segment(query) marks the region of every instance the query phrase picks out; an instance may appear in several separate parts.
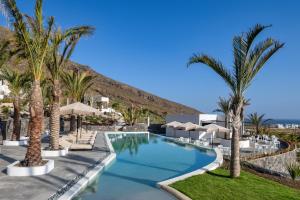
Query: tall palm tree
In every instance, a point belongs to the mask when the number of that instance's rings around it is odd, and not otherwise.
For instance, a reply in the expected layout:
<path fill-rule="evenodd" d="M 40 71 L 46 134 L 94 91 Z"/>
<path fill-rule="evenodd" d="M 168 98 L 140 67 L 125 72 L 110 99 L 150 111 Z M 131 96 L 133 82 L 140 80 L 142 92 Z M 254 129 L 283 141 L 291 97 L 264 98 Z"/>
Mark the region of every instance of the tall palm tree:
<path fill-rule="evenodd" d="M 225 126 L 226 128 L 230 127 L 228 126 L 230 118 L 231 110 L 231 101 L 230 97 L 229 99 L 224 99 L 226 98 L 219 97 L 219 100 L 217 104 L 218 104 L 218 108 L 213 111 L 216 112 L 220 112 L 224 114 L 225 118 Z"/>
<path fill-rule="evenodd" d="M 234 61 L 232 70 L 225 68 L 221 62 L 214 58 L 204 54 L 196 54 L 191 57 L 188 62 L 188 66 L 198 63 L 204 64 L 217 73 L 225 82 L 229 87 L 231 91 L 232 101 L 232 123 L 233 135 L 231 144 L 231 152 L 230 173 L 231 177 L 238 177 L 240 174 L 239 143 L 240 131 L 242 123 L 241 117 L 242 115 L 244 103 L 244 96 L 247 89 L 250 85 L 254 78 L 264 65 L 278 50 L 285 45 L 271 38 L 268 38 L 254 45 L 254 43 L 258 35 L 269 26 L 265 26 L 257 24 L 247 32 L 233 38 L 233 45 Z"/>
<path fill-rule="evenodd" d="M 76 27 L 68 29 L 63 32 L 59 29 L 57 29 L 52 33 L 51 37 L 50 50 L 47 62 L 46 63 L 48 70 L 50 73 L 50 79 L 52 88 L 52 101 L 50 111 L 50 148 L 53 150 L 59 150 L 59 116 L 60 100 L 61 90 L 60 85 L 60 81 L 64 68 L 72 54 L 77 43 L 79 39 L 83 36 L 91 34 L 93 32 L 93 28 L 88 26 L 79 26 L 81 27 Z"/>
<path fill-rule="evenodd" d="M 16 4 L 15 0 L 1 0 L 2 9 L 5 9 L 6 13 L 13 28 L 16 46 L 20 49 L 20 56 L 22 56 L 26 59 L 28 66 L 33 78 L 30 100 L 30 120 L 31 126 L 29 135 L 30 137 L 26 155 L 24 161 L 22 161 L 22 166 L 34 166 L 42 164 L 41 149 L 41 136 L 44 119 L 43 104 L 42 94 L 41 90 L 40 83 L 44 70 L 45 60 L 49 47 L 49 40 L 53 25 L 54 18 L 50 17 L 47 22 L 47 26 L 45 28 L 42 9 L 42 0 L 36 0 L 35 7 L 34 17 L 24 16 L 19 10 Z"/>
<path fill-rule="evenodd" d="M 29 88 L 29 84 L 31 80 L 29 75 L 27 74 L 23 74 L 17 71 L 10 69 L 7 67 L 1 69 L 0 75 L 0 79 L 5 80 L 11 93 L 9 94 L 12 96 L 13 100 L 14 111 L 13 120 L 13 127 L 12 140 L 20 140 L 20 130 L 21 126 L 20 119 L 21 101 L 21 97 L 24 96 L 24 92 Z"/>
<path fill-rule="evenodd" d="M 272 120 L 270 119 L 264 119 L 265 114 L 260 115 L 256 112 L 252 113 L 248 115 L 248 119 L 251 125 L 255 126 L 255 131 L 256 135 L 260 134 L 261 126 L 268 121 Z"/>
<path fill-rule="evenodd" d="M 82 102 L 84 99 L 85 94 L 88 90 L 94 84 L 93 79 L 96 77 L 89 75 L 89 73 L 88 72 L 84 72 L 80 73 L 79 71 L 76 72 L 74 71 L 70 72 L 65 72 L 63 76 L 62 75 L 63 80 L 66 90 L 66 94 L 69 99 L 70 97 L 71 103 L 78 102 Z M 75 131 L 76 128 L 75 123 L 75 116 L 73 115 L 71 116 L 70 131 Z"/>

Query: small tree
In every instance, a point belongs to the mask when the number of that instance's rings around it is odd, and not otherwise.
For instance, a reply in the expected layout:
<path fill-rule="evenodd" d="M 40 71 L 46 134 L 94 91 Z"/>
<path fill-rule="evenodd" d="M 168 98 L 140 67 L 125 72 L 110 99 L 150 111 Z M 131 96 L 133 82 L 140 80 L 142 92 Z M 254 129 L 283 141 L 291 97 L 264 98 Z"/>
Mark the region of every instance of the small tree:
<path fill-rule="evenodd" d="M 129 107 L 121 109 L 121 112 L 123 117 L 126 124 L 132 126 L 136 124 L 138 119 L 143 115 L 142 109 L 137 107 L 133 105 L 132 105 Z"/>
<path fill-rule="evenodd" d="M 296 178 L 300 176 L 300 165 L 296 162 L 290 162 L 292 163 L 288 163 L 286 166 L 286 168 L 289 173 L 291 177 L 295 182 Z"/>
<path fill-rule="evenodd" d="M 248 119 L 251 125 L 252 124 L 255 128 L 255 134 L 257 135 L 261 133 L 261 127 L 267 122 L 271 120 L 272 119 L 264 119 L 265 114 L 260 115 L 256 112 L 252 113 L 248 115 Z"/>
<path fill-rule="evenodd" d="M 91 88 L 94 83 L 93 81 L 95 77 L 88 74 L 90 73 L 86 72 L 81 72 L 83 73 L 73 71 L 71 72 L 64 72 L 62 78 L 66 88 L 66 95 L 70 98 L 72 103 L 77 102 L 82 102 L 84 99 L 85 93 Z M 76 119 L 74 115 L 72 115 L 71 118 L 70 127 L 70 131 L 74 131 L 76 129 L 76 125 L 75 123 Z"/>
<path fill-rule="evenodd" d="M 224 114 L 225 120 L 225 126 L 226 128 L 230 127 L 228 126 L 229 124 L 231 112 L 232 111 L 231 108 L 231 99 L 227 99 L 220 97 L 219 96 L 219 100 L 217 104 L 218 106 L 218 108 L 213 111 L 216 112 L 220 112 Z"/>
<path fill-rule="evenodd" d="M 0 79 L 2 79 L 6 81 L 11 92 L 10 95 L 12 96 L 14 109 L 13 122 L 13 127 L 12 140 L 20 140 L 20 131 L 21 127 L 20 118 L 21 104 L 22 96 L 24 96 L 24 92 L 29 89 L 30 83 L 31 80 L 29 75 L 27 74 L 23 74 L 9 68 L 2 68 L 0 73 Z"/>

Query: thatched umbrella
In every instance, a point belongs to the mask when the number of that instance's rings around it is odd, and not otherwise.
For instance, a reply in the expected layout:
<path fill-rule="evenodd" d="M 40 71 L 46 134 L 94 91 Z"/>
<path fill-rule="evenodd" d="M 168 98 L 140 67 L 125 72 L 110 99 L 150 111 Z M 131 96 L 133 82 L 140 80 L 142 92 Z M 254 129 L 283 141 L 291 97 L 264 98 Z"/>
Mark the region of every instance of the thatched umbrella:
<path fill-rule="evenodd" d="M 178 129 L 184 130 L 189 132 L 189 141 L 191 140 L 190 133 L 190 131 L 207 131 L 207 128 L 204 127 L 190 122 L 186 122 L 188 123 L 185 123 L 178 127 Z"/>
<path fill-rule="evenodd" d="M 162 125 L 162 128 L 168 128 L 166 127 L 172 128 L 174 133 L 174 138 L 176 135 L 176 128 L 181 126 L 184 125 L 180 122 L 176 121 L 171 121 L 173 122 L 170 122 L 164 125 Z"/>
<path fill-rule="evenodd" d="M 76 103 L 69 104 L 65 106 L 60 107 L 60 115 L 77 115 L 77 142 L 78 140 L 79 118 L 81 116 L 91 116 L 95 115 L 99 116 L 106 117 L 105 115 L 98 110 L 92 107 L 87 105 L 80 102 L 74 102 Z"/>
<path fill-rule="evenodd" d="M 60 107 L 60 114 L 63 115 L 83 115 L 87 116 L 94 115 L 103 115 L 100 111 L 92 107 L 87 105 L 80 102 L 74 102 L 76 103 L 69 104 L 65 106 Z"/>
<path fill-rule="evenodd" d="M 208 129 L 207 130 L 206 132 L 208 133 L 212 133 L 212 137 L 211 140 L 213 146 L 213 139 L 214 135 L 216 132 L 221 133 L 226 133 L 224 134 L 230 133 L 230 129 L 220 126 L 216 124 L 210 124 L 203 126 Z"/>

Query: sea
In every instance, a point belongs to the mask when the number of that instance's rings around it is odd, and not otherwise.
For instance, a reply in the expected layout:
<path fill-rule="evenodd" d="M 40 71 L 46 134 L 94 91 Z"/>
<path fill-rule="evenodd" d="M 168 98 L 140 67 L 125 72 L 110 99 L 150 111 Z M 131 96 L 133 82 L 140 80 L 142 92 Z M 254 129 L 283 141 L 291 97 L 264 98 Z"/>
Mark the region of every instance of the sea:
<path fill-rule="evenodd" d="M 271 119 L 271 120 L 266 122 L 266 124 L 284 124 L 282 125 L 291 124 L 296 124 L 300 125 L 300 119 Z"/>

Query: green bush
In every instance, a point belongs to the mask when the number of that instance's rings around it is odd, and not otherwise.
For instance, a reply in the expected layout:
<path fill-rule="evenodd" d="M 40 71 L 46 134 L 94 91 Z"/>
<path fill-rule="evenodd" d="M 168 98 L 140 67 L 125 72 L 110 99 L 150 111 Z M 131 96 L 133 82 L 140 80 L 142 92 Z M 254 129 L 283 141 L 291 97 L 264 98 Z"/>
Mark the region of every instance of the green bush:
<path fill-rule="evenodd" d="M 300 165 L 296 162 L 290 162 L 292 163 L 288 163 L 286 167 L 289 173 L 289 174 L 294 181 L 297 177 L 299 177 L 300 175 Z"/>
<path fill-rule="evenodd" d="M 9 117 L 10 113 L 10 108 L 6 106 L 2 106 L 1 108 L 1 112 L 2 116 L 6 119 Z"/>

